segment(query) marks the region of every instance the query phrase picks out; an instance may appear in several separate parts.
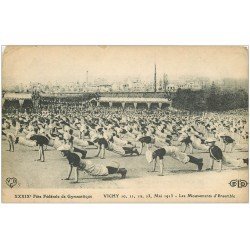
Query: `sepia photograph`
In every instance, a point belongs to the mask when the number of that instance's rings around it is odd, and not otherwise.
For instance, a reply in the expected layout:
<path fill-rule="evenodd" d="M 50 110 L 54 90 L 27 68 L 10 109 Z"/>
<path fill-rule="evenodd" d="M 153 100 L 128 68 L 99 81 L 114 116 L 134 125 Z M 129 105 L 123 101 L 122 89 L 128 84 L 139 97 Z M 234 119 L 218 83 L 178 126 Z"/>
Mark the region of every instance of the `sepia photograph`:
<path fill-rule="evenodd" d="M 223 1 L 176 0 L 139 1 L 91 0 L 62 1 L 2 0 L 1 5 L 0 25 L 1 65 L 0 75 L 1 81 L 1 177 L 0 232 L 2 249 L 11 250 L 77 249 L 83 247 L 88 250 L 96 249 L 123 250 L 133 249 L 154 250 L 167 249 L 176 250 L 249 249 L 249 46 L 250 42 L 249 23 L 249 0 Z"/>
<path fill-rule="evenodd" d="M 246 203 L 249 197 L 248 118 L 248 74 L 249 52 L 247 46 L 2 46 L 2 202 L 20 203 L 25 202 L 120 202 L 124 203 L 131 202 L 187 203 L 191 202 Z"/>

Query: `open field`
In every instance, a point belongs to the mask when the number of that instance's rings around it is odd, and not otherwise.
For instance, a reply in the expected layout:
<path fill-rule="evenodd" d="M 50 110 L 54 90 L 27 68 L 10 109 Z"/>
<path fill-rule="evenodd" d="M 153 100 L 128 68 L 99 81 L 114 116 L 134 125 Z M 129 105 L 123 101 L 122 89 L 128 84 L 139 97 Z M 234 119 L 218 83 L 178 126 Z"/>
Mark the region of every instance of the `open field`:
<path fill-rule="evenodd" d="M 2 178 L 13 177 L 17 177 L 18 185 L 14 188 L 94 188 L 98 189 L 105 188 L 115 188 L 128 189 L 134 187 L 139 188 L 165 188 L 174 187 L 183 189 L 191 187 L 200 189 L 214 185 L 214 180 L 218 181 L 218 185 L 221 181 L 228 183 L 233 178 L 248 177 L 248 168 L 224 167 L 223 172 L 218 172 L 215 165 L 214 171 L 207 171 L 209 164 L 209 154 L 196 151 L 194 151 L 194 156 L 204 158 L 204 164 L 202 172 L 197 172 L 194 164 L 188 163 L 186 165 L 169 157 L 164 158 L 164 176 L 158 176 L 158 172 L 147 172 L 152 168 L 147 162 L 144 154 L 139 156 L 130 156 L 124 157 L 113 152 L 106 151 L 106 159 L 101 159 L 93 157 L 97 152 L 96 148 L 88 150 L 87 158 L 95 162 L 109 163 L 113 161 L 119 162 L 121 167 L 125 167 L 128 171 L 126 179 L 120 179 L 120 175 L 112 175 L 105 177 L 92 177 L 80 171 L 79 183 L 74 183 L 74 180 L 62 180 L 67 177 L 68 169 L 68 163 L 66 158 L 62 157 L 61 153 L 49 147 L 45 152 L 46 162 L 37 162 L 38 152 L 36 148 L 29 148 L 22 145 L 15 145 L 15 153 L 6 151 L 8 146 L 6 141 L 2 141 L 2 162 Z M 248 152 L 241 152 L 237 151 L 232 154 L 236 157 L 248 158 Z M 4 178 L 2 181 L 3 188 L 7 188 Z"/>

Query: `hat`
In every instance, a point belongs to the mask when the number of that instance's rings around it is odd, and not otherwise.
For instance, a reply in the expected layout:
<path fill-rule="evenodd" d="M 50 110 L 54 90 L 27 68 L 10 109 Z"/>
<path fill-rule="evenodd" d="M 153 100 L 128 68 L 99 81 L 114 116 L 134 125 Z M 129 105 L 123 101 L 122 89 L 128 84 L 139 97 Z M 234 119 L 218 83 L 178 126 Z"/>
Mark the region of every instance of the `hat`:
<path fill-rule="evenodd" d="M 207 139 L 206 142 L 211 143 L 212 142 L 216 142 L 216 139 L 211 137 Z"/>
<path fill-rule="evenodd" d="M 147 150 L 145 154 L 146 158 L 146 160 L 149 162 L 147 163 L 151 163 L 153 160 L 153 158 L 152 151 L 148 150 Z"/>

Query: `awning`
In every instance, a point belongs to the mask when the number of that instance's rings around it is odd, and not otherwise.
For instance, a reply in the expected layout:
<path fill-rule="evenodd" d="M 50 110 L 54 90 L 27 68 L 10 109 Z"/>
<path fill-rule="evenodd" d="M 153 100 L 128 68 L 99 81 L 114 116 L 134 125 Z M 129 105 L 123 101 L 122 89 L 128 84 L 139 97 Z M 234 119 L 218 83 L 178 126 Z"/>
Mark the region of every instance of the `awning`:
<path fill-rule="evenodd" d="M 93 93 L 89 93 L 85 92 L 87 93 L 40 93 L 40 96 L 44 98 L 68 98 L 83 97 L 88 97 L 89 95 L 93 95 Z"/>
<path fill-rule="evenodd" d="M 23 100 L 32 99 L 32 94 L 28 93 L 5 93 L 4 98 L 6 100 Z"/>
<path fill-rule="evenodd" d="M 124 97 L 100 97 L 99 100 L 99 102 L 117 102 L 122 103 L 120 102 L 131 103 L 171 103 L 171 101 L 167 99 L 163 98 L 142 98 Z"/>

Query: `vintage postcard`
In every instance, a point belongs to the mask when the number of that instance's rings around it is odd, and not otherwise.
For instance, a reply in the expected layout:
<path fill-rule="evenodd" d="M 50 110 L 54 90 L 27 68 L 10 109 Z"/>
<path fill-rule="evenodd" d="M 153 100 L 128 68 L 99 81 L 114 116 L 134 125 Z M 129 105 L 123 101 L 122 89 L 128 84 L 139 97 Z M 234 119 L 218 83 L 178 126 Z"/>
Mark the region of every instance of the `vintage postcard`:
<path fill-rule="evenodd" d="M 2 55 L 2 202 L 16 203 L 67 202 L 90 203 L 104 202 L 127 203 L 131 202 L 186 203 L 244 203 L 249 202 L 248 115 L 248 74 L 249 52 L 247 46 L 2 46 Z"/>

